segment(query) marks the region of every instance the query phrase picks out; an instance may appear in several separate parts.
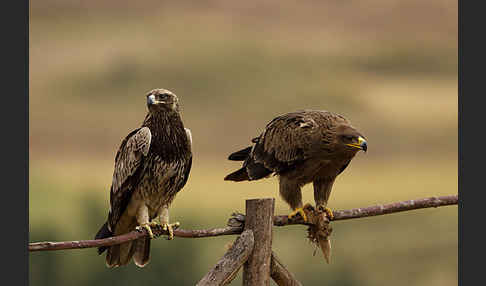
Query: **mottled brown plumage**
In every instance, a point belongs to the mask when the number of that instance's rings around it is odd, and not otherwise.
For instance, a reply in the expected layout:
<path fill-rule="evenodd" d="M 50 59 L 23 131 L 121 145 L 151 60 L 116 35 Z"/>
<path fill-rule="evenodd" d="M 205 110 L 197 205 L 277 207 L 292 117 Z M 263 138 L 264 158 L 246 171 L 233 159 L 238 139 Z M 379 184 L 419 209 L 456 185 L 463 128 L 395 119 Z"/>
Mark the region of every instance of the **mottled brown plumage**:
<path fill-rule="evenodd" d="M 229 155 L 229 160 L 244 161 L 242 168 L 226 176 L 224 180 L 237 181 L 249 181 L 261 179 L 273 174 L 279 176 L 279 190 L 282 197 L 294 211 L 300 209 L 299 213 L 304 216 L 302 200 L 301 187 L 308 183 L 313 182 L 315 203 L 318 207 L 326 208 L 332 186 L 336 177 L 346 168 L 359 149 L 367 151 L 367 145 L 363 135 L 354 128 L 347 119 L 340 115 L 328 111 L 304 110 L 281 115 L 271 121 L 260 135 L 252 140 L 253 145 Z"/>
<path fill-rule="evenodd" d="M 178 96 L 167 90 L 161 89 L 154 89 L 147 94 L 147 100 L 148 112 L 141 127 L 133 131 L 123 140 L 115 158 L 115 164 L 112 183 L 110 191 L 110 209 L 107 221 L 98 232 L 95 238 L 99 239 L 132 231 L 138 226 L 144 227 L 151 233 L 152 218 L 159 218 L 161 224 L 171 232 L 168 209 L 175 196 L 187 182 L 192 162 L 191 146 L 192 142 L 189 129 L 184 128 L 179 112 Z M 150 260 L 150 236 L 133 241 L 108 247 L 102 247 L 97 250 L 100 254 L 107 250 L 106 263 L 109 268 L 127 264 L 132 258 L 137 266 L 144 267 Z"/>

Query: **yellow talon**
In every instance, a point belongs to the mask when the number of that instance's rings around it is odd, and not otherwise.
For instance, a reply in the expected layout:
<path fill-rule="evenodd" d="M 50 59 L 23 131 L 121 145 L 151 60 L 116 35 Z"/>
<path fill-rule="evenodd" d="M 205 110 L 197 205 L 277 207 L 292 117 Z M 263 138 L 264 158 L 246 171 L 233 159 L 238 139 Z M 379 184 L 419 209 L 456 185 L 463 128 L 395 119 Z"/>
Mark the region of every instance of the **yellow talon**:
<path fill-rule="evenodd" d="M 329 219 L 329 220 L 333 220 L 334 219 L 334 215 L 331 209 L 327 207 L 326 207 L 323 205 L 318 205 L 317 208 L 318 210 L 323 211 L 324 211 Z"/>
<path fill-rule="evenodd" d="M 333 213 L 331 209 L 327 207 L 325 207 L 324 210 L 326 213 L 329 219 L 329 220 L 333 220 L 334 218 L 334 217 Z"/>
<path fill-rule="evenodd" d="M 309 221 L 308 220 L 303 208 L 298 208 L 296 209 L 288 215 L 288 218 L 291 219 L 298 214 L 300 214 L 304 221 L 305 222 Z"/>
<path fill-rule="evenodd" d="M 169 235 L 168 236 L 168 240 L 172 240 L 174 237 L 174 229 L 177 229 L 180 225 L 180 223 L 178 222 L 177 222 L 170 224 L 166 223 L 162 224 L 162 228 L 164 231 L 168 231 Z"/>
<path fill-rule="evenodd" d="M 152 223 L 148 223 L 146 224 L 142 224 L 141 226 L 137 226 L 136 230 L 141 231 L 142 229 L 142 228 L 147 230 L 148 233 L 151 239 L 155 238 L 154 237 L 154 235 L 151 229 L 150 224 Z"/>

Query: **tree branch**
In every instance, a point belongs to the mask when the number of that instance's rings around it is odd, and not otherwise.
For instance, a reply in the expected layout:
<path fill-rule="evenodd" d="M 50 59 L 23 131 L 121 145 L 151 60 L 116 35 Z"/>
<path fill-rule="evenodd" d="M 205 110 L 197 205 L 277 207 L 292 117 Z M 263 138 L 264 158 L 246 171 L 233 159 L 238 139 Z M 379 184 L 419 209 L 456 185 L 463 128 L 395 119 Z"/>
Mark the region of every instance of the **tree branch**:
<path fill-rule="evenodd" d="M 347 210 L 341 210 L 333 211 L 334 217 L 333 221 L 358 218 L 381 215 L 424 208 L 438 207 L 452 205 L 458 204 L 458 195 L 434 197 L 398 202 L 389 204 L 372 206 L 364 208 L 359 208 Z M 148 235 L 145 229 L 142 232 L 134 231 L 121 235 L 104 239 L 58 242 L 38 242 L 29 244 L 29 251 L 42 251 L 71 249 L 90 248 L 104 246 L 109 246 L 140 238 Z M 225 235 L 233 235 L 242 233 L 245 216 L 241 214 L 235 214 L 234 218 L 230 219 L 229 226 L 221 228 L 217 228 L 197 230 L 188 230 L 178 229 L 174 230 L 174 236 L 185 238 L 197 238 L 218 236 Z M 308 224 L 299 218 L 289 220 L 286 215 L 274 216 L 274 226 L 282 226 L 300 224 Z M 167 231 L 164 231 L 160 228 L 153 228 L 154 235 L 167 235 Z"/>

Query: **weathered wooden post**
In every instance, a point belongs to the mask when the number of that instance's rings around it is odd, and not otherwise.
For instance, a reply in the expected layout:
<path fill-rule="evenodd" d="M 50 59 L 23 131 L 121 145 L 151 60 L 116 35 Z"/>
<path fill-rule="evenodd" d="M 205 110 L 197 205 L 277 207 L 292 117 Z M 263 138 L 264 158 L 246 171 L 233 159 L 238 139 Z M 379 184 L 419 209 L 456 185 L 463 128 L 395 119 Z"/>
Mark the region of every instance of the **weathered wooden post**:
<path fill-rule="evenodd" d="M 241 267 L 248 258 L 253 249 L 254 241 L 252 230 L 245 230 L 236 240 L 232 246 L 228 251 L 208 273 L 195 285 L 198 286 L 213 286 L 226 285 L 232 281 Z"/>
<path fill-rule="evenodd" d="M 267 198 L 265 199 L 256 199 L 246 200 L 246 214 L 244 230 L 252 230 L 254 237 L 254 245 L 253 250 L 244 266 L 243 273 L 243 285 L 246 286 L 265 286 L 270 285 L 270 281 L 272 248 L 272 234 L 274 207 L 275 201 L 273 198 Z"/>
<path fill-rule="evenodd" d="M 282 286 L 302 286 L 302 284 L 297 280 L 295 278 L 292 273 L 288 271 L 278 258 L 275 253 L 272 253 L 271 266 L 271 276 L 277 285 Z"/>

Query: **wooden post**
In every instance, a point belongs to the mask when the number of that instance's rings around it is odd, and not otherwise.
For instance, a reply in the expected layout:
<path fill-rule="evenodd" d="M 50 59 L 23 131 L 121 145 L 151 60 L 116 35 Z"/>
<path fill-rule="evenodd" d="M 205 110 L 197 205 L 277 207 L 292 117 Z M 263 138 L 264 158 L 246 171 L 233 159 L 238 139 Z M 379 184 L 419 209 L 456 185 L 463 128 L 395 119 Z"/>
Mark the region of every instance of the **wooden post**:
<path fill-rule="evenodd" d="M 253 249 L 254 243 L 254 238 L 251 230 L 246 230 L 238 237 L 232 246 L 218 262 L 213 269 L 204 276 L 196 285 L 199 286 L 226 285 L 234 279 L 238 271 L 247 259 Z"/>
<path fill-rule="evenodd" d="M 270 277 L 272 249 L 272 234 L 274 207 L 275 200 L 271 197 L 266 199 L 258 199 L 246 200 L 246 216 L 244 230 L 249 229 L 253 231 L 254 239 L 254 248 L 247 261 L 244 265 L 243 274 L 243 286 L 266 286 L 270 285 Z"/>

